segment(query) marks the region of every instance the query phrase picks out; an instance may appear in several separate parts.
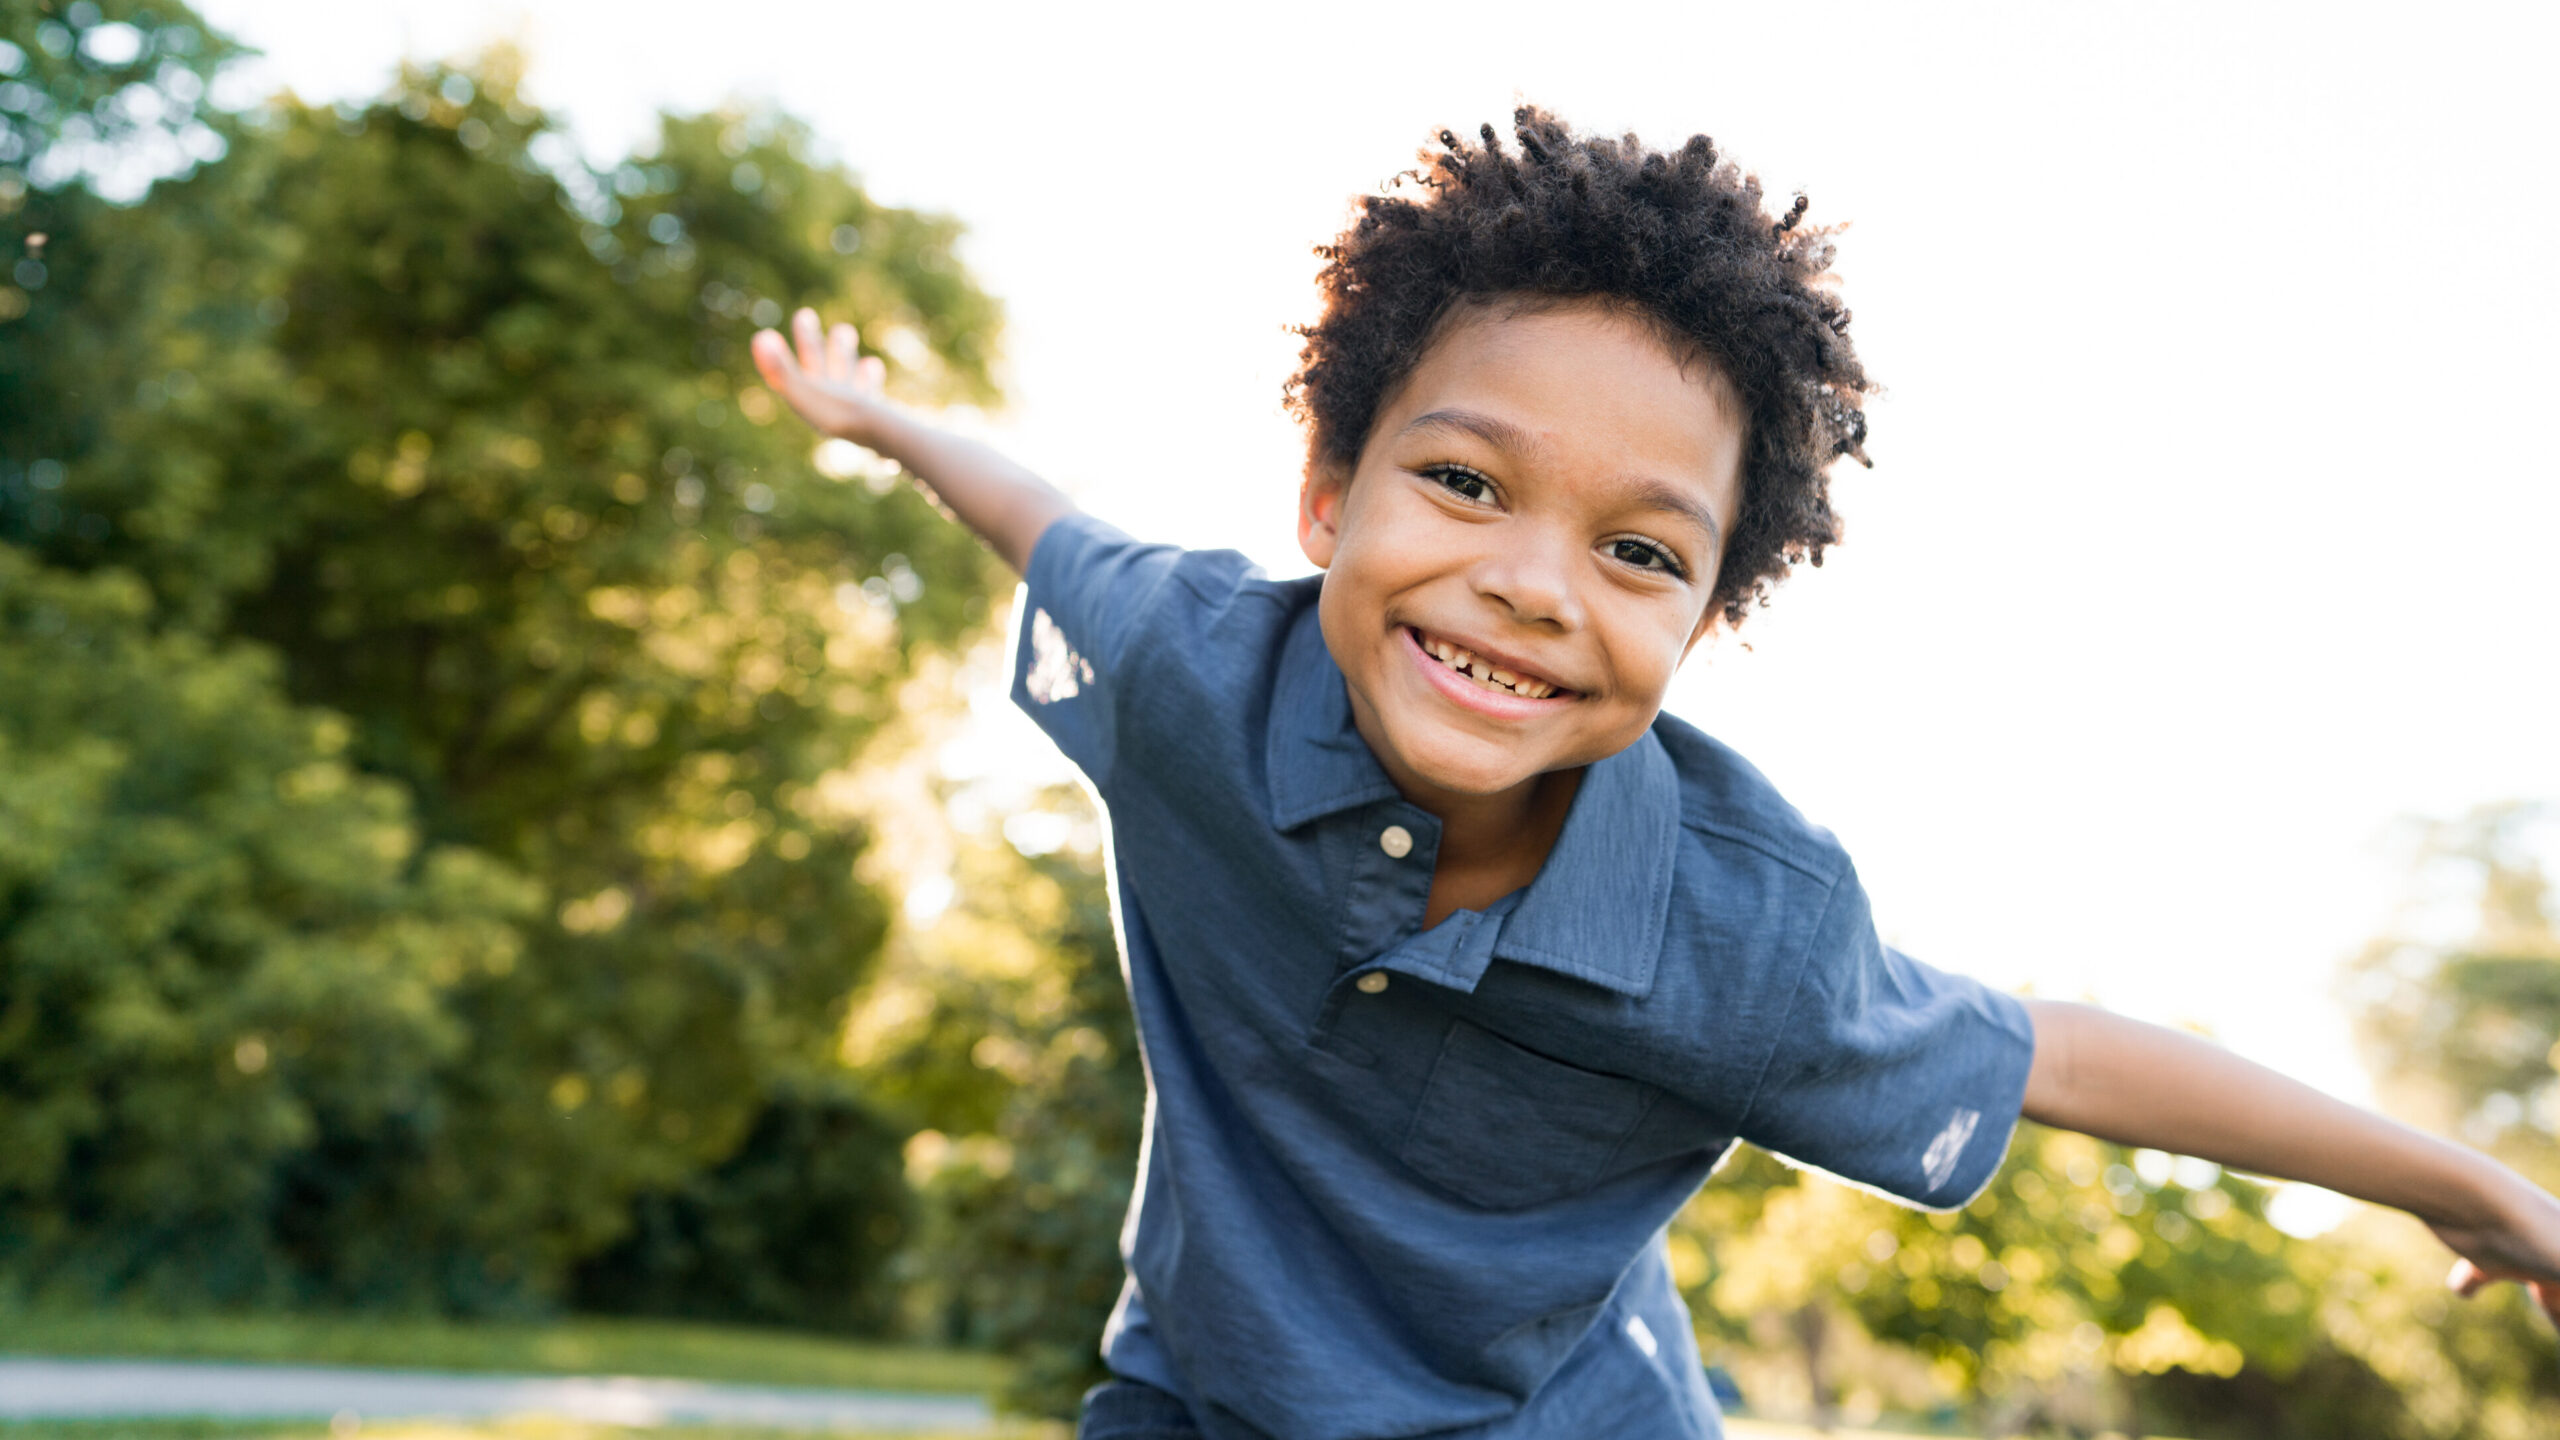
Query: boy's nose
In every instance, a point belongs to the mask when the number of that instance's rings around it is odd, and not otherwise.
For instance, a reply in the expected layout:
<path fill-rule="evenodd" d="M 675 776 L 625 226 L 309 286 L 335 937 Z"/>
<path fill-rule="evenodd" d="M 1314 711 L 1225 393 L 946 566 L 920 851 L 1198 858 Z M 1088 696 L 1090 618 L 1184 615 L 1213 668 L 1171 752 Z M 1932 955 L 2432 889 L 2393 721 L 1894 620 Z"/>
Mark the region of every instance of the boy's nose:
<path fill-rule="evenodd" d="M 1571 568 L 1579 553 L 1567 553 L 1575 548 L 1523 537 L 1483 556 L 1472 570 L 1476 592 L 1505 606 L 1518 623 L 1568 631 L 1580 628 L 1583 618 Z"/>

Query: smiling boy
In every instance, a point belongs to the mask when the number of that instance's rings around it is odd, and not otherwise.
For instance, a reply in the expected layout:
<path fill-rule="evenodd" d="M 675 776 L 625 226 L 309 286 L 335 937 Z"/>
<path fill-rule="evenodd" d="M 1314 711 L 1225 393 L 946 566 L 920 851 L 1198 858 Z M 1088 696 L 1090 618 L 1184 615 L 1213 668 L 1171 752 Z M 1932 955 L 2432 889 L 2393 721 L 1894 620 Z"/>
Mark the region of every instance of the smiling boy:
<path fill-rule="evenodd" d="M 1521 111 L 1514 149 L 1443 135 L 1418 199 L 1372 198 L 1329 257 L 1292 400 L 1311 431 L 1297 530 L 1319 577 L 1274 583 L 1236 556 L 1133 542 L 990 449 L 939 432 L 887 404 L 850 328 L 757 337 L 766 378 L 814 426 L 898 459 L 1027 579 L 1015 696 L 1090 778 L 1109 815 L 1117 919 L 1152 1088 L 1147 1143 L 1124 1246 L 1130 1278 L 1103 1344 L 1115 1380 L 1088 1397 L 1084 1436 L 1715 1436 L 1719 1424 L 1663 1253 L 1662 1229 L 1737 1138 L 1932 1209 L 1963 1205 L 1997 1169 L 2018 1116 L 2318 1184 L 2418 1213 L 2462 1255 L 2458 1285 L 2518 1277 L 2559 1302 L 2560 1203 L 2481 1156 L 2354 1109 L 2190 1038 L 2083 1007 L 2012 999 L 1884 948 L 1847 857 L 1735 754 L 1659 709 L 1688 650 L 1837 538 L 1826 469 L 1862 447 L 1864 379 L 1828 279 L 1828 238 L 1763 209 L 1759 187 L 1697 138 L 1673 153 L 1574 135 L 1550 115 Z"/>

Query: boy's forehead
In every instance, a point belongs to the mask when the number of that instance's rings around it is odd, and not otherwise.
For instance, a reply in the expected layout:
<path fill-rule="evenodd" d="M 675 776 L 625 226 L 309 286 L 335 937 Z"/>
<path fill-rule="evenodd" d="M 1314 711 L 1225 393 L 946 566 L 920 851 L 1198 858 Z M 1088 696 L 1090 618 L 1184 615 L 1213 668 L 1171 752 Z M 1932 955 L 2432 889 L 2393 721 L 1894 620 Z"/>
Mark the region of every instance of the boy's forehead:
<path fill-rule="evenodd" d="M 1703 356 L 1679 356 L 1643 321 L 1599 306 L 1581 305 L 1516 312 L 1481 306 L 1444 327 L 1382 411 L 1372 444 L 1408 441 L 1419 435 L 1463 436 L 1526 461 L 1550 462 L 1573 469 L 1599 465 L 1698 481 L 1717 489 L 1738 477 L 1746 416 L 1738 394 L 1722 368 Z"/>

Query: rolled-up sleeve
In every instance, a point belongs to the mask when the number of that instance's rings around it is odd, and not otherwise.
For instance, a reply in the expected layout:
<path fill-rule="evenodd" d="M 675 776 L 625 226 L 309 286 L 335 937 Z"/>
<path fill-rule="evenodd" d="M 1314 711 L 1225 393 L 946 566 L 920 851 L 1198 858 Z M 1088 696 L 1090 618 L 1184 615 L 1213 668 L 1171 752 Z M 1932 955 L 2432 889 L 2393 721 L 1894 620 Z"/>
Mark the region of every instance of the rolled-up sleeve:
<path fill-rule="evenodd" d="M 1936 970 L 1882 945 L 1855 873 L 1844 872 L 1834 886 L 1802 966 L 1792 1001 L 1741 1128 L 1742 1138 L 1801 1163 L 1925 1208 L 1952 1209 L 1967 1203 L 1997 1171 L 2019 1115 L 2033 1052 L 2033 1026 L 2022 1004 L 1973 980 Z"/>

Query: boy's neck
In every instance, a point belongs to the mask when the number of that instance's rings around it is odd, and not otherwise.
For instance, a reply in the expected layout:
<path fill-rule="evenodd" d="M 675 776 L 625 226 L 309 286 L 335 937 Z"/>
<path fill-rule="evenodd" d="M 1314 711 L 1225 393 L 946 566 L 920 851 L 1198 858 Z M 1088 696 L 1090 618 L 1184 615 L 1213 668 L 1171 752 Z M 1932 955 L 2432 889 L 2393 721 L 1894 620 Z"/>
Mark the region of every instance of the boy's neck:
<path fill-rule="evenodd" d="M 1424 923 L 1428 929 L 1459 909 L 1481 910 L 1534 880 L 1557 840 L 1579 788 L 1586 765 L 1536 774 L 1513 786 L 1490 793 L 1463 792 L 1436 785 L 1399 762 L 1379 731 L 1376 719 L 1355 690 L 1349 698 L 1354 727 L 1405 799 L 1442 822 Z"/>
<path fill-rule="evenodd" d="M 1442 828 L 1425 919 L 1426 929 L 1459 909 L 1481 910 L 1534 880 L 1556 842 L 1580 785 L 1584 766 L 1540 774 L 1512 788 L 1489 795 L 1464 794 L 1406 782 L 1405 777 L 1394 777 L 1410 802 L 1441 820 Z"/>

